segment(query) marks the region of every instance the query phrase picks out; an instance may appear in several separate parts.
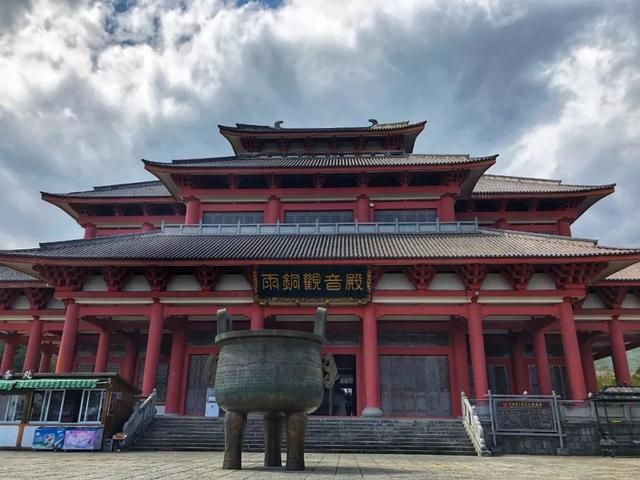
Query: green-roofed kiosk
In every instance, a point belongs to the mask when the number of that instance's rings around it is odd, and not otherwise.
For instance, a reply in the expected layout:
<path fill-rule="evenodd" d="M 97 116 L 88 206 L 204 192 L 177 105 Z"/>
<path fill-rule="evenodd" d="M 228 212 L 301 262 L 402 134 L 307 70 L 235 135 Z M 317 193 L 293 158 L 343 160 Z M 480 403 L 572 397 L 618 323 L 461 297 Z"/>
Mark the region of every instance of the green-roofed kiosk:
<path fill-rule="evenodd" d="M 115 433 L 121 432 L 123 426 L 132 413 L 136 395 L 139 391 L 114 373 L 70 373 L 66 374 L 34 374 L 32 378 L 18 374 L 14 376 L 7 374 L 0 381 L 0 448 L 27 448 L 53 450 L 101 450 L 110 446 L 110 440 Z"/>

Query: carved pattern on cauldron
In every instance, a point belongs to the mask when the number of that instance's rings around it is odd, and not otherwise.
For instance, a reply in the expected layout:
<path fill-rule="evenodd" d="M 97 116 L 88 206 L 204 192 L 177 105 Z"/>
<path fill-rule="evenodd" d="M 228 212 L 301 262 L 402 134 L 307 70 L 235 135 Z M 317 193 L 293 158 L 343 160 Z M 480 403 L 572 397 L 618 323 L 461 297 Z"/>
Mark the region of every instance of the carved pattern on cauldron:
<path fill-rule="evenodd" d="M 225 411 L 225 452 L 223 469 L 240 469 L 242 444 L 248 413 L 264 413 L 265 441 L 265 466 L 281 466 L 280 444 L 282 428 L 286 425 L 287 435 L 287 470 L 304 470 L 304 448 L 307 414 L 316 410 L 322 403 L 325 388 L 331 388 L 337 377 L 337 370 L 332 355 L 321 355 L 320 350 L 325 341 L 326 309 L 317 308 L 314 333 L 273 329 L 232 331 L 231 316 L 224 310 L 218 310 L 218 334 L 215 340 L 220 349 L 215 380 L 216 397 L 219 404 Z"/>

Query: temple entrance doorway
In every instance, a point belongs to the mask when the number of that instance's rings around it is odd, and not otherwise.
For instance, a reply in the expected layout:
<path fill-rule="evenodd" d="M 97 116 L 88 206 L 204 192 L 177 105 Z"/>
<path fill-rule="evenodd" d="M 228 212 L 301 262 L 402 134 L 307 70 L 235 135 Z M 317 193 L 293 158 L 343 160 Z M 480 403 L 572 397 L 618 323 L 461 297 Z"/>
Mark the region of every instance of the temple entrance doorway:
<path fill-rule="evenodd" d="M 392 355 L 380 355 L 379 360 L 381 408 L 386 416 L 425 417 L 446 417 L 451 416 L 451 396 L 449 382 L 448 356 Z"/>
<path fill-rule="evenodd" d="M 205 412 L 205 408 L 207 388 L 214 386 L 217 361 L 217 355 L 207 355 L 200 354 L 189 356 L 189 364 L 185 405 L 185 415 L 204 416 Z"/>
<path fill-rule="evenodd" d="M 325 393 L 322 404 L 313 414 L 321 416 L 353 416 L 357 415 L 357 403 L 356 399 L 357 395 L 356 384 L 356 355 L 340 355 L 334 354 L 334 358 L 338 371 L 338 378 L 332 389 L 325 389 Z"/>

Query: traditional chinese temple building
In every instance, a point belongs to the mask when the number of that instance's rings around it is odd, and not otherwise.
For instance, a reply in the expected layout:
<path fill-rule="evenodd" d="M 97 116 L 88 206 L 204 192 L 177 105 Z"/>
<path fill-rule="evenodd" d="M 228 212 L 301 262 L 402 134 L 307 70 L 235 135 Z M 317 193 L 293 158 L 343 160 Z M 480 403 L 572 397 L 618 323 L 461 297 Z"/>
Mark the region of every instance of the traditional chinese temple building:
<path fill-rule="evenodd" d="M 234 154 L 224 157 L 173 160 L 167 163 L 143 160 L 144 167 L 155 179 L 145 182 L 95 187 L 88 191 L 42 194 L 42 198 L 72 216 L 85 231 L 82 239 L 41 244 L 40 248 L 0 251 L 0 338 L 5 341 L 0 371 L 116 372 L 149 394 L 155 387 L 166 414 L 204 415 L 205 391 L 212 381 L 216 309 L 225 308 L 233 315 L 235 329 L 281 328 L 311 330 L 315 307 L 325 305 L 329 313 L 325 351 L 334 354 L 340 375 L 339 387 L 328 393 L 320 415 L 345 415 L 349 396 L 356 415 L 449 417 L 460 414 L 460 392 L 482 399 L 487 393 L 557 392 L 565 398 L 582 399 L 597 389 L 593 360 L 611 355 L 619 384 L 631 382 L 626 352 L 640 343 L 640 249 L 607 247 L 571 235 L 571 225 L 597 201 L 614 192 L 614 185 L 572 185 L 558 181 L 488 174 L 498 155 L 413 154 L 414 143 L 426 122 L 381 124 L 371 119 L 371 126 L 348 128 L 292 128 L 252 125 L 220 126 L 220 133 L 229 141 Z M 24 361 L 17 364 L 18 346 L 25 349 Z"/>

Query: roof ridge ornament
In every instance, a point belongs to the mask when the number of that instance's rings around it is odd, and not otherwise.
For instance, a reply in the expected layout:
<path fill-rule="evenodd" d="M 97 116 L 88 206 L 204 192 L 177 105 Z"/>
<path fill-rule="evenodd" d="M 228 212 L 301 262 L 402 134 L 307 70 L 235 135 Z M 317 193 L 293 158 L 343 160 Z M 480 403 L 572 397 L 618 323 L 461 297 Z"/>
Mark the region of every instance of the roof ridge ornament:
<path fill-rule="evenodd" d="M 280 126 L 285 122 L 282 120 L 277 120 L 274 124 L 274 128 L 277 129 L 281 129 L 284 127 Z"/>
<path fill-rule="evenodd" d="M 368 121 L 372 124 L 369 126 L 370 128 L 375 126 L 378 125 L 379 122 L 375 119 L 371 118 L 373 119 L 368 119 Z"/>

